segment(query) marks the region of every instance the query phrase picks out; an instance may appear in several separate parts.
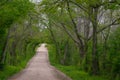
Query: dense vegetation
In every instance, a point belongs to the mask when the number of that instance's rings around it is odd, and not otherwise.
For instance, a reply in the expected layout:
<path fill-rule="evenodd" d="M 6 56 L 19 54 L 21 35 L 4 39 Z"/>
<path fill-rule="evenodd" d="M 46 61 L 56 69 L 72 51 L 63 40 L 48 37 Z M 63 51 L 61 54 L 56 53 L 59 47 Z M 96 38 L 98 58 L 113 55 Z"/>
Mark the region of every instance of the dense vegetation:
<path fill-rule="evenodd" d="M 51 64 L 55 66 L 62 71 L 68 75 L 74 80 L 119 80 L 120 78 L 120 27 L 119 29 L 120 23 L 120 0 L 43 0 L 39 3 L 35 4 L 27 0 L 2 0 L 0 3 L 0 79 L 5 79 L 9 76 L 15 73 L 24 68 L 29 59 L 34 55 L 36 46 L 41 43 L 45 42 L 48 43 L 48 47 L 50 55 L 49 54 Z"/>
<path fill-rule="evenodd" d="M 53 45 L 54 43 L 53 49 L 54 47 L 56 51 L 53 50 L 52 53 L 56 53 L 54 57 L 52 56 L 53 60 L 50 62 L 55 64 L 58 68 L 57 64 L 60 64 L 64 66 L 59 69 L 62 69 L 75 80 L 80 80 L 81 72 L 79 71 L 83 71 L 90 75 L 97 76 L 102 76 L 107 80 L 119 80 L 120 78 L 120 68 L 119 70 L 120 64 L 120 55 L 119 51 L 120 49 L 119 36 L 120 30 L 119 26 L 120 22 L 120 16 L 119 12 L 120 8 L 120 1 L 118 0 L 48 0 L 42 0 L 39 9 L 41 13 L 41 23 L 45 26 L 47 26 L 47 28 L 51 35 L 52 43 Z M 87 80 L 97 80 L 99 77 L 95 79 L 87 78 Z M 85 75 L 83 79 L 84 80 L 85 79 L 86 80 Z M 74 66 L 71 69 L 70 66 Z M 74 67 L 78 67 L 75 70 Z M 75 78 L 75 75 L 79 76 Z M 68 67 L 67 71 L 66 67 Z M 76 72 L 73 71 L 76 70 Z M 104 79 L 99 79 L 102 80 Z"/>
<path fill-rule="evenodd" d="M 34 4 L 30 2 L 28 1 L 30 0 L 3 0 L 1 1 L 0 2 L 0 80 L 5 80 L 11 75 L 17 72 L 23 68 L 24 68 L 29 59 L 35 54 L 35 50 L 36 46 L 40 43 L 40 40 L 38 35 L 39 33 L 39 29 L 34 24 L 38 22 L 35 22 L 37 18 L 32 19 L 35 15 L 34 16 L 33 11 L 35 14 L 34 5 Z"/>

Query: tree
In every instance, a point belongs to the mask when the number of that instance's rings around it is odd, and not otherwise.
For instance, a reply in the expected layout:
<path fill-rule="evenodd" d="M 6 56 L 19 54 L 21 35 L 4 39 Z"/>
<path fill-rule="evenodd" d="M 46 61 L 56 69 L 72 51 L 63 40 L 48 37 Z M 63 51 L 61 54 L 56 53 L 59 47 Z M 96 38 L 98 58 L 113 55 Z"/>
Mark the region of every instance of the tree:
<path fill-rule="evenodd" d="M 0 8 L 1 9 L 0 12 L 0 23 L 1 21 L 0 26 L 0 32 L 2 32 L 2 34 L 0 34 L 0 35 L 6 37 L 2 39 L 0 43 L 5 43 L 1 45 L 4 47 L 1 47 L 1 51 L 2 50 L 0 54 L 1 55 L 0 58 L 1 56 L 0 61 L 2 63 L 4 63 L 4 59 L 5 61 L 4 57 L 6 56 L 5 52 L 6 54 L 6 49 L 9 37 L 8 35 L 10 34 L 9 31 L 11 29 L 9 29 L 13 23 L 21 17 L 23 17 L 33 8 L 33 4 L 31 3 L 27 0 L 24 1 L 18 0 L 17 1 L 15 0 L 11 1 L 8 1 L 6 4 L 3 0 L 4 5 Z M 21 6 L 24 7 L 26 8 L 21 8 Z M 22 4 L 19 4 L 20 3 Z"/>

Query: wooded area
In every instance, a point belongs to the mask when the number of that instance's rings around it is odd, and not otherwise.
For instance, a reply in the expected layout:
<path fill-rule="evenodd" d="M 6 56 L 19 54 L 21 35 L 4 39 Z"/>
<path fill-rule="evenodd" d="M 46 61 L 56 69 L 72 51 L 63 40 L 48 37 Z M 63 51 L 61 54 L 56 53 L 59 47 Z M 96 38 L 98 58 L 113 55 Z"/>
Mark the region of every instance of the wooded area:
<path fill-rule="evenodd" d="M 37 3 L 33 3 L 28 0 L 2 0 L 0 3 L 0 71 L 4 71 L 4 67 L 9 66 L 23 66 L 25 61 L 27 62 L 34 54 L 35 49 L 37 45 L 44 42 L 51 46 L 53 50 L 50 52 L 55 53 L 53 58 L 55 58 L 50 61 L 54 64 L 53 65 L 57 64 L 65 66 L 74 66 L 87 73 L 90 75 L 101 76 L 106 75 L 104 76 L 108 79 L 105 80 L 120 80 L 120 26 L 120 0 L 42 0 L 41 2 Z M 81 79 L 72 79 L 75 80 L 83 80 Z"/>

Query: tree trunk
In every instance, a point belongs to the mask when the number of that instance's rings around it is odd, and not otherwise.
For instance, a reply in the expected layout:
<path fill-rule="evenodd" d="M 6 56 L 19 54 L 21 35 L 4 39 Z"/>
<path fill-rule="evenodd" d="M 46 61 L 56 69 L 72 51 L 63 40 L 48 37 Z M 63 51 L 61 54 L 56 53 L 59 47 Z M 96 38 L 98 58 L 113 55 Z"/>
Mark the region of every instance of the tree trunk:
<path fill-rule="evenodd" d="M 97 26 L 98 28 L 97 17 L 98 9 L 97 8 L 93 8 L 93 16 L 95 17 L 91 18 L 94 20 L 92 20 L 93 26 L 93 33 L 92 46 L 92 74 L 96 75 L 99 74 L 99 63 L 98 58 L 97 45 Z"/>
<path fill-rule="evenodd" d="M 6 55 L 7 48 L 9 39 L 10 32 L 10 28 L 9 27 L 8 31 L 5 43 L 4 42 L 4 46 L 2 52 L 0 63 L 3 64 L 5 63 Z"/>
<path fill-rule="evenodd" d="M 60 59 L 60 55 L 61 57 L 60 52 L 59 45 L 55 38 L 54 34 L 52 30 L 51 23 L 49 23 L 49 25 L 48 29 L 51 35 L 51 36 L 56 48 L 56 60 L 58 60 L 59 64 L 61 62 Z"/>

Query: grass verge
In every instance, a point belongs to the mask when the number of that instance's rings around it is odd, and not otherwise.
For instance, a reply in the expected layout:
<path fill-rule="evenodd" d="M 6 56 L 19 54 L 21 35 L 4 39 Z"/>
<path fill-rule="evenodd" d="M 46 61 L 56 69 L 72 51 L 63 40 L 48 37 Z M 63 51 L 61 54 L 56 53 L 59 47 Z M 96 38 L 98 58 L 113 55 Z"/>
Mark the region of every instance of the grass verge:
<path fill-rule="evenodd" d="M 7 80 L 8 77 L 13 75 L 14 74 L 18 72 L 23 68 L 16 66 L 14 66 L 6 65 L 4 69 L 1 71 L 0 72 L 0 80 Z"/>

